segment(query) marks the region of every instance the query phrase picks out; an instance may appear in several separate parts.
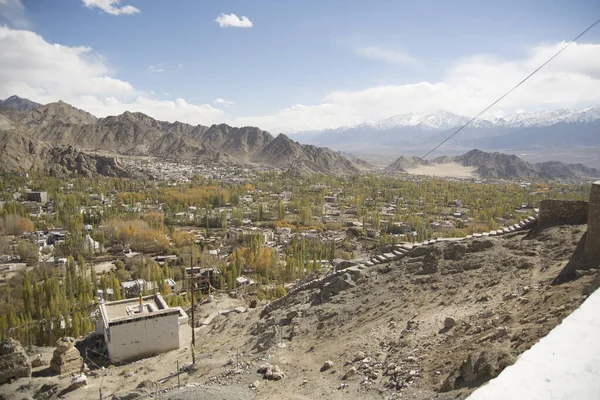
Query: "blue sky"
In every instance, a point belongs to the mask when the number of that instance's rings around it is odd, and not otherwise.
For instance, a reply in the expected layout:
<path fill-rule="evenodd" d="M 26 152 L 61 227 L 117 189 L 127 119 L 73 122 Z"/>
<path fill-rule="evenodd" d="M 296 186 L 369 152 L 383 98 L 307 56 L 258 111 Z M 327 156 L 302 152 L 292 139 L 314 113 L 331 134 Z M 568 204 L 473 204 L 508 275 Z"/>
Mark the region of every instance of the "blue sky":
<path fill-rule="evenodd" d="M 600 6 L 597 1 L 354 1 L 284 1 L 86 0 L 0 0 L 0 22 L 14 47 L 21 40 L 26 42 L 24 30 L 43 41 L 28 54 L 20 54 L 12 77 L 7 71 L 3 78 L 12 83 L 0 86 L 0 98 L 12 94 L 8 90 L 23 89 L 22 95 L 44 103 L 60 95 L 66 101 L 100 115 L 135 109 L 159 118 L 206 124 L 223 121 L 237 125 L 251 123 L 278 130 L 311 129 L 340 126 L 410 112 L 428 112 L 440 109 L 471 115 L 487 101 L 535 68 L 535 63 L 600 17 Z M 555 88 L 531 86 L 540 96 L 523 95 L 499 107 L 498 112 L 513 112 L 518 109 L 573 107 L 599 103 L 600 73 L 600 25 L 565 53 L 565 62 L 541 78 L 562 80 Z M 62 78 L 57 65 L 46 68 L 38 59 L 42 57 L 52 64 L 52 44 L 59 44 L 74 54 L 60 62 L 69 64 Z M 252 27 L 222 27 L 214 20 L 222 14 L 246 16 Z M 34 83 L 18 74 L 18 62 L 41 72 Z M 83 80 L 69 91 L 61 81 L 71 76 Z M 569 96 L 558 96 L 575 82 L 582 87 Z M 0 50 L 10 45 L 0 40 Z M 98 86 L 108 79 L 107 87 Z M 128 7 L 120 16 L 120 7 Z"/>

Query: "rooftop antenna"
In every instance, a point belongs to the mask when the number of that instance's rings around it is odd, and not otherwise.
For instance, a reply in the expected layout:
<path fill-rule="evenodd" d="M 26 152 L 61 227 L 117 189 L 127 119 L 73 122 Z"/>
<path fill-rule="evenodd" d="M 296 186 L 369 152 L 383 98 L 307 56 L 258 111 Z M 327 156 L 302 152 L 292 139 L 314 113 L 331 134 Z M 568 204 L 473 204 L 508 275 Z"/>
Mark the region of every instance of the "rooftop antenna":
<path fill-rule="evenodd" d="M 140 280 L 138 280 L 139 294 L 139 308 L 140 312 L 143 312 L 143 307 L 142 286 Z"/>

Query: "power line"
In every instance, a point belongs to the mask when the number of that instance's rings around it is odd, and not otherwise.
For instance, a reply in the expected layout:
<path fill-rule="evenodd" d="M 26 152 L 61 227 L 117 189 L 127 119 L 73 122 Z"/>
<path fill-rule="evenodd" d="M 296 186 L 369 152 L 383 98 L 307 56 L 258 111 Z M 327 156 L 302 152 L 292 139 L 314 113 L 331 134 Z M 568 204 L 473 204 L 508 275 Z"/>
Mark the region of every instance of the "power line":
<path fill-rule="evenodd" d="M 588 32 L 595 26 L 600 23 L 600 18 L 584 30 L 538 67 L 513 87 L 492 103 L 463 125 L 459 127 L 456 131 L 449 136 L 424 155 L 416 160 L 406 169 L 411 168 L 416 164 L 432 153 L 456 135 L 482 115 L 514 91 L 564 51 L 572 44 Z"/>

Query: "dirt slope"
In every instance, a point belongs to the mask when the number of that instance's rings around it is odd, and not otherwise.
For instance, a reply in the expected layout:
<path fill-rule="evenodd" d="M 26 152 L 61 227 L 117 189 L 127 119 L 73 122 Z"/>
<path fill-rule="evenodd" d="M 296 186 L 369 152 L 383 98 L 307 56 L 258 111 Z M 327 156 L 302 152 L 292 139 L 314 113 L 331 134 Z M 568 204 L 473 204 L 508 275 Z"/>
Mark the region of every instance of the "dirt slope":
<path fill-rule="evenodd" d="M 516 234 L 451 244 L 441 243 L 418 249 L 399 261 L 348 272 L 325 286 L 298 292 L 286 298 L 281 307 L 266 313 L 262 307 L 215 317 L 209 325 L 196 329 L 197 368 L 180 376 L 184 390 L 173 389 L 178 379 L 158 380 L 172 374 L 177 360 L 183 365 L 191 360 L 189 347 L 128 365 L 89 372 L 89 386 L 65 395 L 67 399 L 96 396 L 102 383 L 104 396 L 132 392 L 143 380 L 160 381 L 146 393 L 153 393 L 164 399 L 185 399 L 217 397 L 236 399 L 397 399 L 464 399 L 473 390 L 494 376 L 559 323 L 585 300 L 584 289 L 594 277 L 595 270 L 579 273 L 577 279 L 555 287 L 551 283 L 572 255 L 585 230 L 585 226 L 560 226 L 546 229 L 530 237 Z M 0 395 L 15 399 L 38 391 L 42 383 L 65 382 L 65 378 L 48 377 L 21 380 L 0 387 Z M 233 300 L 223 294 L 214 302 L 200 306 L 196 310 L 197 319 L 202 320 L 218 309 L 248 305 L 249 299 Z M 268 380 L 256 371 L 266 362 L 280 368 L 284 375 L 281 380 Z M 320 372 L 325 361 L 332 361 L 333 367 Z M 355 373 L 344 379 L 349 370 Z M 254 382 L 258 388 L 249 389 Z"/>
<path fill-rule="evenodd" d="M 286 375 L 280 382 L 267 381 L 258 389 L 261 398 L 361 398 L 398 398 L 405 392 L 418 399 L 443 398 L 464 398 L 476 387 L 484 383 L 545 335 L 585 299 L 581 291 L 593 278 L 586 274 L 573 282 L 553 287 L 551 282 L 572 254 L 586 227 L 563 226 L 547 229 L 531 239 L 521 235 L 475 241 L 464 244 L 440 244 L 418 251 L 398 262 L 352 273 L 345 280 L 333 281 L 329 289 L 314 289 L 297 293 L 283 307 L 261 317 L 256 313 L 228 316 L 199 331 L 207 349 L 218 349 L 220 353 L 239 349 L 256 353 L 255 369 L 263 359 L 280 366 Z M 471 377 L 460 371 L 461 364 L 472 354 L 474 364 L 479 357 L 489 369 Z M 226 381 L 251 383 L 257 376 L 250 373 L 248 377 Z M 335 366 L 324 372 L 318 371 L 326 360 L 332 360 Z M 343 374 L 355 366 L 357 373 L 344 381 Z M 447 317 L 453 317 L 455 325 L 448 329 L 443 326 Z M 445 392 L 439 391 L 446 382 Z M 480 351 L 489 352 L 480 357 Z"/>

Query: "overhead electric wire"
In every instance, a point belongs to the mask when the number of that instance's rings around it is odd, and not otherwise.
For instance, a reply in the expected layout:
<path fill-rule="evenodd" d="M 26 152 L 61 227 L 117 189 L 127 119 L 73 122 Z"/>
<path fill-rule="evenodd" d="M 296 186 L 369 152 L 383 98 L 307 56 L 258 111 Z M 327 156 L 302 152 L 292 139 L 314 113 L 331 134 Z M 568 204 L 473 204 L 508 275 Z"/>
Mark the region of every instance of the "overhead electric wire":
<path fill-rule="evenodd" d="M 510 94 L 524 83 L 549 63 L 575 42 L 598 24 L 600 23 L 600 19 L 598 19 L 565 45 L 558 51 L 533 71 L 500 97 L 476 115 L 441 142 L 434 147 L 424 155 L 413 162 L 407 169 L 412 167 L 432 153 L 456 135 L 482 115 Z"/>

